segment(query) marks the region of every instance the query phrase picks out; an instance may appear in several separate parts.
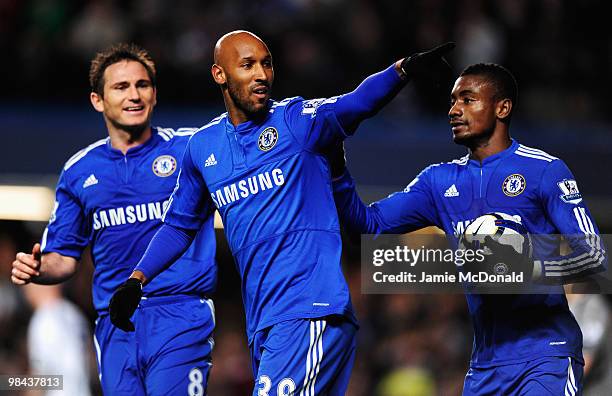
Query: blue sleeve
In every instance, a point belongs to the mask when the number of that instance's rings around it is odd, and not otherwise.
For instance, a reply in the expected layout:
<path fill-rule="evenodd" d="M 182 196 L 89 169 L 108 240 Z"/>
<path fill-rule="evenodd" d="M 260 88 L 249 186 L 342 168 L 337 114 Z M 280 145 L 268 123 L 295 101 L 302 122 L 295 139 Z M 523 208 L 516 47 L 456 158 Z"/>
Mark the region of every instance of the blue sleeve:
<path fill-rule="evenodd" d="M 606 253 L 602 244 L 598 229 L 588 209 L 584 203 L 575 178 L 562 160 L 555 160 L 550 163 L 544 173 L 540 185 L 541 197 L 548 217 L 556 228 L 558 233 L 563 235 L 572 249 L 572 253 L 568 255 L 544 259 L 543 261 L 536 261 L 536 265 L 541 265 L 543 279 L 558 283 L 569 283 L 584 276 L 600 272 L 606 269 L 607 264 Z"/>
<path fill-rule="evenodd" d="M 64 170 L 60 175 L 56 189 L 54 208 L 47 227 L 44 232 L 41 243 L 41 247 L 42 253 L 56 252 L 62 255 L 79 259 L 84 249 L 88 245 L 91 231 L 91 227 L 84 212 L 79 200 L 71 190 L 66 172 Z"/>
<path fill-rule="evenodd" d="M 187 230 L 172 226 L 167 224 L 163 224 L 150 241 L 148 246 L 143 256 L 134 269 L 143 272 L 149 282 L 160 273 L 181 257 L 188 248 L 195 237 L 195 232 L 192 230 Z"/>
<path fill-rule="evenodd" d="M 199 230 L 203 224 L 204 220 L 214 212 L 214 207 L 206 185 L 199 168 L 195 165 L 198 161 L 196 144 L 194 138 L 198 135 L 194 135 L 190 140 L 185 150 L 181 164 L 176 186 L 169 200 L 169 203 L 162 217 L 163 222 L 180 228 L 194 230 Z M 203 164 L 205 161 L 199 161 Z"/>
<path fill-rule="evenodd" d="M 287 105 L 285 111 L 285 120 L 293 134 L 308 148 L 318 151 L 322 151 L 332 143 L 336 141 L 345 139 L 348 135 L 352 135 L 362 121 L 374 115 L 398 93 L 405 83 L 399 76 L 392 65 L 388 68 L 367 78 L 352 92 L 336 97 L 307 100 L 300 99 L 290 101 Z"/>
<path fill-rule="evenodd" d="M 405 81 L 401 79 L 395 69 L 395 65 L 392 65 L 384 70 L 368 77 L 353 91 L 339 97 L 334 107 L 336 116 L 340 124 L 348 135 L 352 135 L 363 120 L 373 116 L 377 113 L 398 94 L 405 84 Z"/>
<path fill-rule="evenodd" d="M 359 197 L 356 191 L 354 181 L 347 170 L 344 175 L 333 181 L 334 197 L 341 223 L 352 232 L 363 234 L 404 233 L 416 230 L 431 225 L 439 225 L 428 181 L 428 167 L 416 177 L 403 191 L 395 193 L 386 198 L 366 206 Z"/>

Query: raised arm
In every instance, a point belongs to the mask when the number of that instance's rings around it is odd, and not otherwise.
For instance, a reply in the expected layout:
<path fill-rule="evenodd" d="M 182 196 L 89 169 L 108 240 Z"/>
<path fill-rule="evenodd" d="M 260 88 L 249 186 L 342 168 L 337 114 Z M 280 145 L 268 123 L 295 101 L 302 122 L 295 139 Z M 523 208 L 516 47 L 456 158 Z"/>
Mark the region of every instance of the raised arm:
<path fill-rule="evenodd" d="M 416 54 L 398 61 L 384 70 L 367 77 L 354 91 L 343 95 L 325 98 L 306 100 L 299 98 L 294 98 L 278 107 L 285 107 L 285 119 L 291 132 L 308 149 L 320 152 L 326 151 L 329 146 L 353 134 L 362 121 L 374 115 L 393 99 L 409 79 L 422 79 L 430 81 L 449 81 L 452 73 L 450 67 L 443 56 L 454 47 L 454 43 L 447 43 L 432 50 Z"/>
<path fill-rule="evenodd" d="M 368 77 L 352 92 L 339 96 L 335 108 L 336 117 L 347 134 L 352 134 L 362 121 L 378 113 L 389 101 L 393 99 L 408 81 L 412 79 L 426 78 L 433 80 L 449 79 L 451 75 L 451 67 L 443 57 L 455 47 L 455 43 L 445 43 L 431 50 L 415 54 L 399 60 L 386 69 Z"/>

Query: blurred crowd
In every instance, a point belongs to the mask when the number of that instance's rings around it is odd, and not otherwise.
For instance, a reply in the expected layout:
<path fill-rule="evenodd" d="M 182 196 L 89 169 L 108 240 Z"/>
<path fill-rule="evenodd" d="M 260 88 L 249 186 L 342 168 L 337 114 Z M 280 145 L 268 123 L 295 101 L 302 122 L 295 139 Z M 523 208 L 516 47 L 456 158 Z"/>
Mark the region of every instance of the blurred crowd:
<path fill-rule="evenodd" d="M 520 96 L 522 115 L 536 119 L 580 120 L 611 119 L 606 107 L 607 90 L 612 84 L 612 37 L 607 26 L 606 2 L 591 0 L 578 1 L 564 0 L 422 0 L 406 1 L 384 0 L 214 0 L 208 1 L 118 0 L 0 0 L 0 47 L 4 61 L 0 63 L 0 73 L 12 76 L 4 82 L 0 101 L 26 101 L 81 102 L 88 92 L 87 77 L 88 62 L 97 50 L 119 41 L 133 41 L 148 49 L 158 63 L 160 74 L 160 99 L 165 103 L 200 105 L 220 104 L 218 92 L 209 75 L 213 46 L 218 37 L 231 30 L 240 28 L 255 31 L 269 44 L 274 55 L 277 74 L 275 96 L 280 97 L 300 95 L 306 97 L 328 96 L 352 89 L 363 77 L 411 53 L 452 39 L 459 45 L 450 58 L 457 72 L 470 63 L 486 61 L 501 63 L 514 72 L 524 89 Z M 395 101 L 394 107 L 400 111 L 432 110 L 421 97 L 405 95 L 404 100 Z"/>

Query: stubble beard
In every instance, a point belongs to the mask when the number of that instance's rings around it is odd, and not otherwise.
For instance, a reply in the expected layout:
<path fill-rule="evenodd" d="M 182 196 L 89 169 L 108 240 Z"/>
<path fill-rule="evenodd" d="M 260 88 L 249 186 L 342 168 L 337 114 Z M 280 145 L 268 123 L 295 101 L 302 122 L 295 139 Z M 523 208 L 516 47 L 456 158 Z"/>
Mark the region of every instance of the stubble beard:
<path fill-rule="evenodd" d="M 114 128 L 124 131 L 130 135 L 130 140 L 134 141 L 139 139 L 147 129 L 150 125 L 150 119 L 147 119 L 144 123 L 133 125 L 126 125 L 112 119 L 109 119 L 110 123 L 112 124 Z"/>
<path fill-rule="evenodd" d="M 246 115 L 248 119 L 253 119 L 260 118 L 267 110 L 266 106 L 262 106 L 261 108 L 257 109 L 255 104 L 247 99 L 242 99 L 240 91 L 234 83 L 228 78 L 227 83 L 226 82 L 228 93 L 235 107 Z M 244 95 L 247 96 L 248 94 Z"/>

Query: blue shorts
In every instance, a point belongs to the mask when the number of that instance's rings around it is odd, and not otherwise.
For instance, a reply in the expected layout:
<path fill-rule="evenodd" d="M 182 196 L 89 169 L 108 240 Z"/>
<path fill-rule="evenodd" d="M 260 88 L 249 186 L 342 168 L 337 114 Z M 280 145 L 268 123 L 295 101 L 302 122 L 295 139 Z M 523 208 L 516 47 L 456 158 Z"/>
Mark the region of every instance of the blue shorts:
<path fill-rule="evenodd" d="M 211 353 L 214 344 L 212 334 L 214 327 L 214 309 L 212 301 L 193 296 L 169 296 L 151 298 L 142 300 L 132 319 L 136 328 L 135 332 L 125 332 L 112 325 L 108 315 L 101 315 L 96 322 L 94 339 L 97 356 L 100 381 L 105 395 L 128 395 L 132 396 L 173 395 L 201 396 L 206 394 L 206 388 L 211 364 Z"/>
<path fill-rule="evenodd" d="M 340 315 L 314 319 L 298 319 L 281 322 L 255 334 L 251 347 L 251 356 L 255 382 L 253 396 L 281 396 L 285 395 L 306 396 L 341 396 L 345 395 L 355 357 L 357 327 Z"/>
<path fill-rule="evenodd" d="M 488 395 L 513 395 L 540 396 L 555 395 L 576 396 L 582 394 L 583 364 L 570 357 L 546 357 L 531 361 L 515 364 L 485 368 L 470 368 L 465 378 L 463 395 L 483 396 Z"/>

